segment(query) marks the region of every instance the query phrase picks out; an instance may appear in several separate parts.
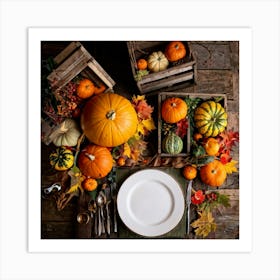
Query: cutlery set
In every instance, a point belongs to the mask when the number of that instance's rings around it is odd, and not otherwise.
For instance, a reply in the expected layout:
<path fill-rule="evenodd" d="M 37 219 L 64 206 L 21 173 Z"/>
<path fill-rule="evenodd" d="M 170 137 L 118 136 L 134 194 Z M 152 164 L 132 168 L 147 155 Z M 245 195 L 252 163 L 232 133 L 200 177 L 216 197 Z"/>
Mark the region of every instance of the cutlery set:
<path fill-rule="evenodd" d="M 101 189 L 97 194 L 95 199 L 91 199 L 88 203 L 87 210 L 77 215 L 77 221 L 82 224 L 86 224 L 90 222 L 90 219 L 92 219 L 92 237 L 99 237 L 105 234 L 109 236 L 113 233 L 118 233 L 117 214 L 117 207 L 116 203 L 117 193 L 117 187 L 116 183 L 111 183 L 109 184 L 104 184 Z"/>

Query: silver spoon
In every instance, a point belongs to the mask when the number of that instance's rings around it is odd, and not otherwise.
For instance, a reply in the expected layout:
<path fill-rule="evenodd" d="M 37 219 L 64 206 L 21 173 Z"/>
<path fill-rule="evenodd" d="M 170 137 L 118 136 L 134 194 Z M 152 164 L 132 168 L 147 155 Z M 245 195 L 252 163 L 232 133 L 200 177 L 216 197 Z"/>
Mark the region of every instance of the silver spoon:
<path fill-rule="evenodd" d="M 97 204 L 99 207 L 99 215 L 98 232 L 99 237 L 102 234 L 100 233 L 105 233 L 104 218 L 104 214 L 103 209 L 104 205 L 106 202 L 106 198 L 102 192 L 103 191 L 100 191 L 97 197 L 97 201 L 96 199 Z"/>

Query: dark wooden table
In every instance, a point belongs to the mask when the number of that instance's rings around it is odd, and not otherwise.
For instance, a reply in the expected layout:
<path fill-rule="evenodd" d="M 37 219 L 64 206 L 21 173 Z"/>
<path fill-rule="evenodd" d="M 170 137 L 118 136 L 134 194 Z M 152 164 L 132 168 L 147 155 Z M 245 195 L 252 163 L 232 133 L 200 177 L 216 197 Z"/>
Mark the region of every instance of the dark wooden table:
<path fill-rule="evenodd" d="M 227 95 L 228 117 L 228 128 L 239 132 L 239 47 L 238 42 L 225 42 L 221 41 L 217 42 L 192 41 L 190 43 L 197 60 L 197 80 L 196 84 L 177 90 L 179 92 L 194 93 L 224 93 Z M 131 71 L 127 48 L 125 42 L 81 42 L 116 82 L 114 91 L 128 97 L 138 93 Z M 76 197 L 61 211 L 57 211 L 55 201 L 50 197 L 44 196 L 41 200 L 41 238 L 46 239 L 72 239 L 82 235 L 88 230 L 77 223 L 76 217 L 83 199 Z M 217 225 L 216 233 L 210 234 L 209 238 L 224 239 L 235 239 L 239 237 L 239 173 L 234 173 L 229 176 L 225 185 L 220 191 L 230 196 L 231 207 L 228 208 L 220 207 L 214 214 Z M 57 55 L 70 42 L 42 42 L 42 59 Z M 46 187 L 49 183 L 47 179 L 49 174 L 48 165 L 48 154 L 52 147 L 42 144 L 42 187 Z M 238 147 L 234 150 L 233 157 L 238 160 L 239 156 L 239 151 Z M 120 230 L 126 231 L 125 226 L 120 222 Z M 117 235 L 112 235 L 111 238 L 117 238 Z M 126 233 L 118 235 L 125 237 Z"/>

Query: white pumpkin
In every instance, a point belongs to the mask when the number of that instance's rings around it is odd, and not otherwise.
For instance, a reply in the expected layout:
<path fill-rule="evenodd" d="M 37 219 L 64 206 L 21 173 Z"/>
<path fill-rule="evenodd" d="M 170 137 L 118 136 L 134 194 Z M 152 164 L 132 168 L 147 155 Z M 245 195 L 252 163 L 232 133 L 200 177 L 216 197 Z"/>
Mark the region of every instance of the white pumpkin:
<path fill-rule="evenodd" d="M 151 72 L 158 72 L 167 69 L 169 62 L 167 58 L 166 57 L 163 52 L 159 51 L 155 52 L 154 52 L 148 57 L 147 61 L 148 63 L 148 67 Z"/>
<path fill-rule="evenodd" d="M 69 119 L 65 119 L 51 134 L 49 137 L 55 145 L 59 147 L 62 146 L 76 146 L 81 133 L 79 129 L 78 125 L 75 120 Z"/>

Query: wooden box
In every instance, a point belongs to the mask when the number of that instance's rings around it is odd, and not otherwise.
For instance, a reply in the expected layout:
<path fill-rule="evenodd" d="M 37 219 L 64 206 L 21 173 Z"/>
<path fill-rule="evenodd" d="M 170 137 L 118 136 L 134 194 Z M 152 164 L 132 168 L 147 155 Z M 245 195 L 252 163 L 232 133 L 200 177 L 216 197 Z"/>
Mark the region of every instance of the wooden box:
<path fill-rule="evenodd" d="M 113 91 L 113 87 L 115 84 L 114 80 L 111 78 L 101 66 L 91 55 L 83 46 L 80 42 L 71 42 L 65 49 L 54 58 L 54 61 L 57 67 L 53 72 L 49 74 L 47 78 L 53 90 L 59 90 L 79 74 L 83 77 L 88 78 L 98 86 L 102 83 L 106 86 L 106 91 Z"/>
<path fill-rule="evenodd" d="M 140 92 L 144 94 L 150 92 L 174 90 L 194 84 L 196 80 L 197 72 L 196 60 L 195 59 L 188 43 L 189 42 L 183 42 L 186 48 L 187 53 L 186 57 L 179 61 L 174 63 L 169 63 L 168 69 L 155 73 L 151 73 L 151 72 L 147 75 L 142 77 L 140 81 L 135 81 Z M 127 43 L 133 76 L 134 78 L 137 73 L 137 60 L 141 58 L 147 59 L 150 54 L 155 51 L 162 51 L 164 54 L 164 51 L 169 42 L 155 41 L 129 41 Z"/>
<path fill-rule="evenodd" d="M 192 125 L 191 127 L 189 115 L 188 113 L 188 124 L 187 133 L 183 140 L 184 145 L 183 150 L 180 154 L 172 155 L 164 152 L 162 148 L 162 142 L 164 137 L 162 127 L 164 122 L 161 117 L 161 105 L 164 100 L 170 97 L 179 97 L 183 99 L 183 100 L 187 98 L 192 99 L 197 99 L 201 100 L 200 103 L 204 101 L 211 100 L 218 102 L 227 110 L 227 99 L 226 94 L 212 93 L 193 93 L 173 92 L 160 92 L 158 95 L 158 154 L 163 157 L 176 157 L 180 156 L 184 157 L 189 155 L 191 151 L 191 140 L 193 136 Z M 191 108 L 188 108 L 188 112 L 190 112 Z"/>

